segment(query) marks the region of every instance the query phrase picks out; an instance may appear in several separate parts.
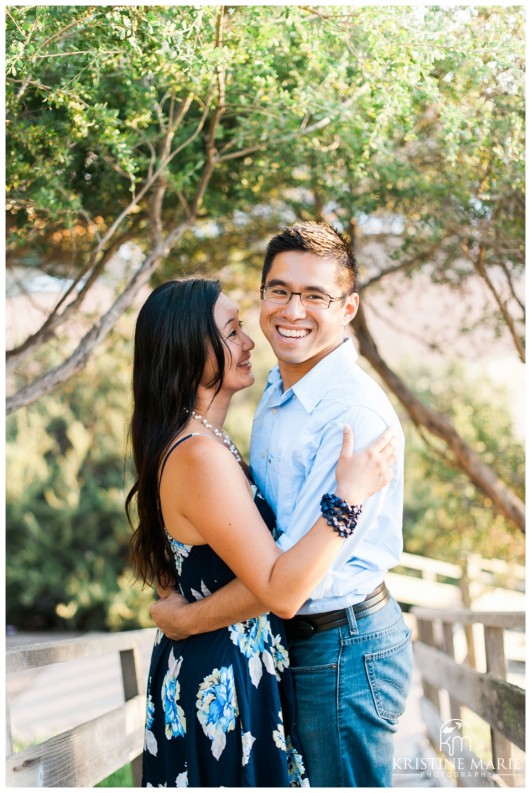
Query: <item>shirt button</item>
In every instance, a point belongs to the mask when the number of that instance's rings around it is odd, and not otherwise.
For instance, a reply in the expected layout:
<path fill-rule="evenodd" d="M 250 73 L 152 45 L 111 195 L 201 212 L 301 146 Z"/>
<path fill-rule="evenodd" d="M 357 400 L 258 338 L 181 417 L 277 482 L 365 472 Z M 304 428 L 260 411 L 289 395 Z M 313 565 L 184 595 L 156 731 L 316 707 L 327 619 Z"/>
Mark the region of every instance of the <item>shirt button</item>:
<path fill-rule="evenodd" d="M 273 408 L 272 407 L 271 412 L 273 415 L 276 414 L 277 410 L 276 408 Z"/>
<path fill-rule="evenodd" d="M 261 451 L 260 456 L 263 460 L 266 456 L 266 452 L 265 451 Z"/>

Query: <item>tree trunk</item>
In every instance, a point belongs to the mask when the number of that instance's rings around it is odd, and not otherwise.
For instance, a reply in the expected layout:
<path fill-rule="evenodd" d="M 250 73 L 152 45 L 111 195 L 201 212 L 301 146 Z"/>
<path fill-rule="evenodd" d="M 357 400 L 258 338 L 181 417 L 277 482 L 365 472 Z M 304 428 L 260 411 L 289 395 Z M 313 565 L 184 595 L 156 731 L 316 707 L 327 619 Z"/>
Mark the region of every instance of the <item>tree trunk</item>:
<path fill-rule="evenodd" d="M 401 403 L 416 426 L 421 427 L 445 442 L 454 455 L 456 466 L 466 473 L 473 483 L 492 500 L 495 509 L 525 532 L 525 508 L 523 503 L 497 476 L 491 468 L 483 463 L 479 455 L 467 445 L 447 418 L 420 401 L 383 359 L 369 330 L 361 304 L 353 324 L 354 330 L 358 341 L 360 354 L 364 356 Z"/>

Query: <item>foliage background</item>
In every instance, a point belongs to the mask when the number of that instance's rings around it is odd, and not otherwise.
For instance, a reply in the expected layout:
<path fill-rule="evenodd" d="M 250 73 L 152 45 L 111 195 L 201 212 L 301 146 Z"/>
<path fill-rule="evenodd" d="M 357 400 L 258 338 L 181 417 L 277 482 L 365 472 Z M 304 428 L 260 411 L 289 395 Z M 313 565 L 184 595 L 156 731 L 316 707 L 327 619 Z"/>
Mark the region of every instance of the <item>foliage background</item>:
<path fill-rule="evenodd" d="M 474 478 L 475 467 L 460 468 L 448 437 L 431 434 L 430 423 L 415 413 L 415 399 L 449 420 L 509 498 L 523 499 L 523 448 L 509 408 L 521 378 L 517 362 L 505 386 L 473 368 L 479 352 L 523 362 L 524 160 L 524 9 L 517 4 L 505 7 L 231 7 L 55 6 L 9 7 L 6 12 L 8 342 L 7 507 L 7 620 L 20 628 L 119 629 L 149 624 L 150 594 L 133 583 L 127 557 L 129 533 L 122 504 L 132 476 L 127 450 L 131 340 L 136 312 L 148 289 L 165 279 L 195 273 L 217 276 L 240 304 L 257 346 L 254 356 L 257 386 L 235 400 L 227 426 L 245 453 L 253 410 L 272 358 L 258 331 L 256 293 L 264 243 L 280 226 L 299 218 L 326 218 L 350 234 L 359 260 L 366 327 L 354 327 L 364 366 L 389 389 L 405 426 L 408 444 L 405 522 L 406 550 L 458 562 L 470 552 L 523 562 L 524 539 L 516 525 Z M 35 286 L 42 273 L 70 288 L 58 309 Z M 395 393 L 366 339 L 373 340 L 407 388 L 406 396 Z M 444 325 L 435 322 L 435 308 L 445 296 L 464 311 L 448 313 Z M 47 322 L 34 321 L 32 311 L 40 299 Z M 408 314 L 402 301 L 409 293 L 416 303 Z"/>

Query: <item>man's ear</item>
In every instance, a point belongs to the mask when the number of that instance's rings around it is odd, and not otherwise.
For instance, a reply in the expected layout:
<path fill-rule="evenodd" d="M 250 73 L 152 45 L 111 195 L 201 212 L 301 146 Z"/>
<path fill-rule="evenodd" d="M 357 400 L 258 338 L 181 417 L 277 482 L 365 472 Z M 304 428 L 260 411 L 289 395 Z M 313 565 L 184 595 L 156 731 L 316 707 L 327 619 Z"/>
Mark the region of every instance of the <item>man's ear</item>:
<path fill-rule="evenodd" d="M 343 310 L 344 326 L 348 325 L 352 321 L 356 315 L 359 307 L 359 293 L 352 293 L 346 297 L 344 307 L 343 305 Z"/>

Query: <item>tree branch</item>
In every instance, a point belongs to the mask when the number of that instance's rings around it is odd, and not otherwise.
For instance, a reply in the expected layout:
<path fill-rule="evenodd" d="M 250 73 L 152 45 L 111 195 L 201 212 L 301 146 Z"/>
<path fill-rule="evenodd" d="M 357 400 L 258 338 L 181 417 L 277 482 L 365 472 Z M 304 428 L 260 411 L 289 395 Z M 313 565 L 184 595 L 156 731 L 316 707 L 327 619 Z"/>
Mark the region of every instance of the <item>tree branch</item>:
<path fill-rule="evenodd" d="M 296 137 L 305 136 L 321 129 L 327 126 L 331 123 L 331 119 L 326 117 L 311 125 L 288 134 L 282 137 L 278 138 L 278 143 L 286 142 Z M 267 141 L 262 144 L 251 146 L 233 153 L 220 156 L 217 159 L 218 162 L 223 162 L 242 157 L 255 152 L 265 150 L 270 146 L 270 142 Z"/>
<path fill-rule="evenodd" d="M 61 39 L 72 28 L 82 23 L 86 23 L 93 17 L 94 13 L 93 9 L 89 9 L 82 18 L 77 18 L 62 29 L 49 37 L 45 41 L 40 44 L 32 56 L 29 62 L 34 63 L 39 56 L 39 52 L 53 42 Z M 26 91 L 28 86 L 31 82 L 31 78 L 29 75 L 24 81 L 15 99 L 20 100 Z"/>
<path fill-rule="evenodd" d="M 211 121 L 206 143 L 206 153 L 207 157 L 199 185 L 193 202 L 190 208 L 191 214 L 195 217 L 198 212 L 203 200 L 206 189 L 211 177 L 216 164 L 219 160 L 217 157 L 217 151 L 215 143 L 216 133 L 222 115 L 225 109 L 225 73 L 221 66 L 218 66 L 216 71 L 218 90 L 218 102 Z M 223 38 L 223 31 L 224 15 L 225 9 L 221 6 L 217 23 L 216 47 L 222 46 Z M 204 119 L 209 108 L 210 102 L 207 102 L 205 109 Z"/>
<path fill-rule="evenodd" d="M 93 270 L 93 274 L 97 275 L 102 269 L 97 262 L 98 257 L 116 232 L 123 221 L 136 207 L 147 192 L 156 182 L 172 159 L 198 136 L 204 125 L 207 116 L 209 104 L 207 100 L 207 104 L 197 127 L 189 137 L 163 160 L 157 169 L 145 182 L 141 189 L 111 225 L 90 255 L 88 262 L 83 271 L 83 275 Z M 49 338 L 52 332 L 67 319 L 74 310 L 78 308 L 86 295 L 87 289 L 82 289 L 77 298 L 68 305 L 62 313 L 58 314 L 58 310 L 74 287 L 71 287 L 61 299 L 46 322 L 20 346 L 8 352 L 8 357 L 12 363 L 12 368 L 17 366 L 21 355 L 38 344 L 42 344 L 45 338 Z M 183 119 L 193 100 L 194 95 L 190 94 L 183 103 L 179 113 L 179 119 Z M 92 284 L 95 279 L 91 276 L 88 283 Z"/>
<path fill-rule="evenodd" d="M 454 455 L 455 465 L 466 473 L 474 484 L 492 500 L 495 509 L 525 532 L 525 508 L 523 502 L 513 493 L 463 440 L 449 421 L 442 415 L 421 402 L 410 390 L 397 374 L 391 370 L 381 356 L 367 325 L 361 304 L 353 324 L 361 353 L 371 364 L 378 374 L 399 400 L 416 426 L 424 428 L 437 437 L 442 439 Z"/>
<path fill-rule="evenodd" d="M 73 353 L 59 365 L 38 377 L 6 400 L 7 415 L 34 402 L 68 380 L 85 366 L 88 359 L 98 345 L 102 342 L 113 327 L 121 314 L 130 306 L 141 287 L 148 283 L 150 277 L 162 257 L 168 253 L 168 239 L 167 239 L 147 257 L 110 308 L 90 330 L 83 338 Z M 174 243 L 189 227 L 191 222 L 185 221 L 172 232 Z"/>
<path fill-rule="evenodd" d="M 360 286 L 360 291 L 369 287 L 380 281 L 388 275 L 410 270 L 418 264 L 431 258 L 434 253 L 440 248 L 440 242 L 438 241 L 426 249 L 420 251 L 410 258 L 402 259 L 399 263 L 384 270 L 369 279 Z"/>
<path fill-rule="evenodd" d="M 511 295 L 514 300 L 521 310 L 522 314 L 523 321 L 525 322 L 526 310 L 525 306 L 523 302 L 519 297 L 516 292 L 511 274 L 505 262 L 501 262 L 500 266 L 505 275 Z"/>
<path fill-rule="evenodd" d="M 31 335 L 20 345 L 6 352 L 6 372 L 10 373 L 22 363 L 37 344 L 42 344 L 51 338 L 58 327 L 79 308 L 93 285 L 111 257 L 125 241 L 131 237 L 131 232 L 125 232 L 113 241 L 111 245 L 105 252 L 86 280 L 82 288 L 78 291 L 77 295 L 64 309 L 59 315 L 59 309 L 73 293 L 82 279 L 86 276 L 90 269 L 87 265 L 76 277 L 74 281 L 60 299 L 41 327 L 35 333 Z"/>
<path fill-rule="evenodd" d="M 479 252 L 477 256 L 473 256 L 466 242 L 462 241 L 461 246 L 468 259 L 471 261 L 476 271 L 484 281 L 495 300 L 511 335 L 512 339 L 521 361 L 525 364 L 525 350 L 522 340 L 517 332 L 512 318 L 509 313 L 505 304 L 498 293 L 490 277 L 485 264 L 485 247 L 484 243 L 480 243 L 479 248 Z"/>
<path fill-rule="evenodd" d="M 216 129 L 223 107 L 218 107 L 213 117 L 207 141 L 207 161 L 195 196 L 186 220 L 176 226 L 145 260 L 123 291 L 108 310 L 83 338 L 74 352 L 58 366 L 40 376 L 6 400 L 7 411 L 8 415 L 22 407 L 32 403 L 65 382 L 84 367 L 87 360 L 97 346 L 106 336 L 112 328 L 121 314 L 129 307 L 140 288 L 146 284 L 161 258 L 167 255 L 173 246 L 194 223 L 206 189 L 216 163 L 214 142 Z M 192 137 L 198 136 L 208 113 L 210 99 L 206 105 L 202 118 Z M 166 158 L 166 163 L 182 148 L 183 144 Z M 162 165 L 157 172 L 162 171 Z"/>

